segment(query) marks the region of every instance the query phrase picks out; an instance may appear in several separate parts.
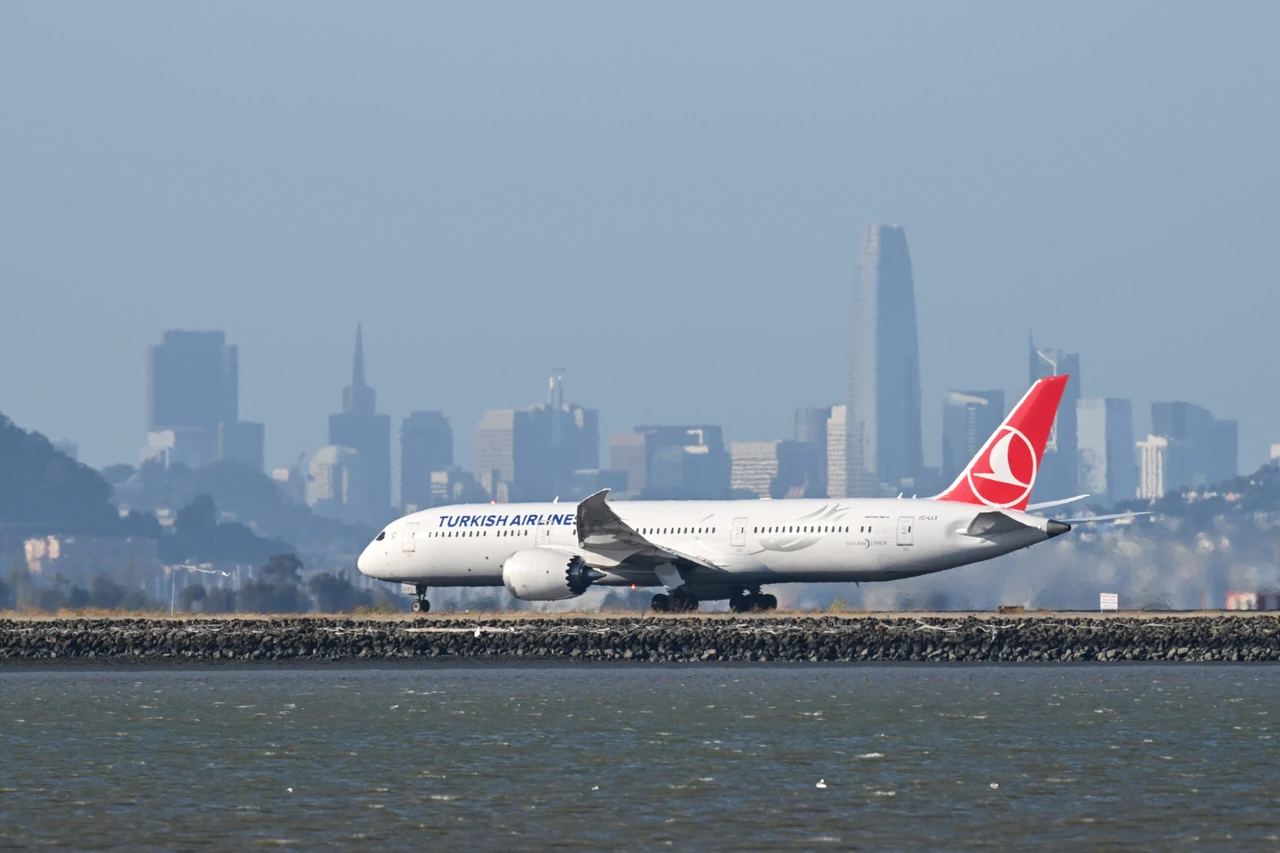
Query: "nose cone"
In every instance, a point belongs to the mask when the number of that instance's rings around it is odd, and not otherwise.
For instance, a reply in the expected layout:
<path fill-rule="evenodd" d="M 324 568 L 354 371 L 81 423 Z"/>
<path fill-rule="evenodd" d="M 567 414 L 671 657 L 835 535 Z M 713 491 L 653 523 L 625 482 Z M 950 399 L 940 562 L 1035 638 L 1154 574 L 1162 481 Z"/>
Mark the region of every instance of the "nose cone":
<path fill-rule="evenodd" d="M 357 568 L 361 573 L 369 576 L 373 576 L 375 568 L 375 561 L 371 552 L 373 548 L 372 543 L 363 550 L 357 560 Z"/>

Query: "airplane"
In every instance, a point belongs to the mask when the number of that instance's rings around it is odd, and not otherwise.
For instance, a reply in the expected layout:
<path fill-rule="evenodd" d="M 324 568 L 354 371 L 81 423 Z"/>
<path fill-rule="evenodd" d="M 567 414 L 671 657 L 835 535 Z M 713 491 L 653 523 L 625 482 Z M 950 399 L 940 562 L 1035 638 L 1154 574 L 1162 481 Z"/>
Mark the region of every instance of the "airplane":
<path fill-rule="evenodd" d="M 428 588 L 505 586 L 512 595 L 527 602 L 574 599 L 593 587 L 664 588 L 652 597 L 650 609 L 659 613 L 697 611 L 700 602 L 728 599 L 731 612 L 774 611 L 778 599 L 761 588 L 784 583 L 859 582 L 888 581 L 933 573 L 997 557 L 1067 533 L 1073 524 L 1112 520 L 1129 514 L 1056 520 L 1032 513 L 1088 496 L 1030 505 L 1029 500 L 1068 376 L 1043 377 L 1033 385 L 949 488 L 931 499 L 859 498 L 698 501 L 607 501 L 607 489 L 576 503 L 479 504 L 443 506 L 412 513 L 388 525 L 364 550 L 356 561 L 359 571 L 372 578 L 405 584 L 416 592 L 413 612 L 429 612 Z"/>

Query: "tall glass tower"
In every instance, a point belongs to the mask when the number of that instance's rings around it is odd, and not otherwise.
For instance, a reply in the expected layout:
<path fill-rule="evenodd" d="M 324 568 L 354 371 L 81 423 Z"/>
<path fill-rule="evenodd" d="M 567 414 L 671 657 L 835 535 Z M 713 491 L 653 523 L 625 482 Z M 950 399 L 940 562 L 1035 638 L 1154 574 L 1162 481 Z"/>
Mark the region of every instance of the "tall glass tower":
<path fill-rule="evenodd" d="M 892 494 L 911 489 L 922 468 L 922 440 L 918 337 L 912 270 L 904 229 L 900 226 L 872 225 L 864 232 L 854 285 L 852 366 L 847 417 L 847 495 L 853 497 Z"/>

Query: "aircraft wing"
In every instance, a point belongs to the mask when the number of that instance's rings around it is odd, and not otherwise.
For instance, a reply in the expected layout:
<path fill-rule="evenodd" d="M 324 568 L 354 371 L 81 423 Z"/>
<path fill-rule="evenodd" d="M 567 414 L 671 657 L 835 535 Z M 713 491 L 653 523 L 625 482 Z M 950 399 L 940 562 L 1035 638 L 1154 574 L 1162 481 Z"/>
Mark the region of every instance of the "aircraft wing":
<path fill-rule="evenodd" d="M 702 558 L 651 542 L 620 518 L 606 502 L 609 489 L 605 489 L 584 499 L 577 507 L 577 534 L 580 547 L 602 550 L 630 550 L 657 558 L 672 558 L 705 568 L 717 571 L 721 568 Z"/>

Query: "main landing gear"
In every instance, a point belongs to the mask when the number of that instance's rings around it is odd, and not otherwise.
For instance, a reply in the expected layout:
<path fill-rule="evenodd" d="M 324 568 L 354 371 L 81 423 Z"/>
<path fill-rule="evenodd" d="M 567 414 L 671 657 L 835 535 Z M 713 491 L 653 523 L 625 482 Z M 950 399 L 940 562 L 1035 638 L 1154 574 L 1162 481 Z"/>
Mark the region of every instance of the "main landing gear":
<path fill-rule="evenodd" d="M 425 614 L 429 612 L 430 608 L 430 604 L 426 597 L 427 588 L 425 584 L 418 584 L 416 587 L 416 597 L 411 606 L 412 612 L 416 614 Z"/>
<path fill-rule="evenodd" d="M 654 612 L 693 612 L 698 610 L 699 604 L 698 599 L 683 589 L 677 588 L 668 594 L 662 593 L 653 596 L 649 609 Z"/>
<path fill-rule="evenodd" d="M 776 611 L 778 602 L 775 596 L 768 594 L 761 594 L 759 587 L 752 588 L 740 588 L 732 590 L 729 600 L 730 611 L 736 613 L 761 612 Z"/>

